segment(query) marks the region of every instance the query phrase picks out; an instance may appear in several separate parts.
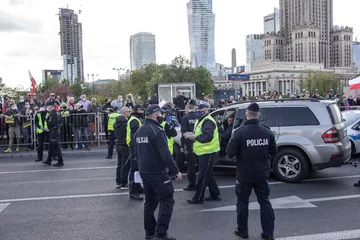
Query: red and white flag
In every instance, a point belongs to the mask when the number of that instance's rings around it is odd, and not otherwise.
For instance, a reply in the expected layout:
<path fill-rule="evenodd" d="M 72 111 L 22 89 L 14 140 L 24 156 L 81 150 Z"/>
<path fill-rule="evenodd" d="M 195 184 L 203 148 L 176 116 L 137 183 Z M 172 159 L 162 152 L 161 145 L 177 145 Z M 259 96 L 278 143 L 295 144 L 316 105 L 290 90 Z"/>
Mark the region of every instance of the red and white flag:
<path fill-rule="evenodd" d="M 358 77 L 349 81 L 350 90 L 360 89 L 360 77 Z"/>
<path fill-rule="evenodd" d="M 32 89 L 31 94 L 32 96 L 34 94 L 36 90 L 36 86 L 37 84 L 35 80 L 31 74 L 29 70 L 28 69 L 29 74 L 30 82 L 31 80 L 31 85 Z"/>

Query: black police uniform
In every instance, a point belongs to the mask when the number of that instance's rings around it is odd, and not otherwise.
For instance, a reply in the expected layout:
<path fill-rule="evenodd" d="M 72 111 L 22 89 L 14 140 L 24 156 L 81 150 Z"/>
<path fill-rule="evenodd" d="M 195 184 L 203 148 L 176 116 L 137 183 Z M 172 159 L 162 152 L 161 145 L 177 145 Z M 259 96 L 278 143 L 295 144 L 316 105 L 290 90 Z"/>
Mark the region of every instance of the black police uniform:
<path fill-rule="evenodd" d="M 135 183 L 134 179 L 134 175 L 135 171 L 138 171 L 138 161 L 136 157 L 135 148 L 134 149 L 135 141 L 134 136 L 137 131 L 140 127 L 139 120 L 138 122 L 135 118 L 129 123 L 130 125 L 130 131 L 131 129 L 130 138 L 129 150 L 130 162 L 129 183 L 129 190 L 130 198 L 137 200 L 143 200 L 142 196 L 138 196 L 138 194 L 143 193 L 143 189 L 139 183 Z M 140 120 L 141 123 L 142 118 L 141 114 L 136 113 L 132 113 L 132 117 L 133 116 Z"/>
<path fill-rule="evenodd" d="M 139 171 L 143 182 L 145 196 L 144 213 L 144 223 L 147 239 L 153 239 L 151 238 L 154 234 L 156 239 L 176 239 L 171 237 L 167 237 L 167 233 L 173 210 L 174 199 L 173 198 L 174 190 L 170 176 L 177 175 L 179 170 L 169 150 L 165 133 L 159 123 L 151 119 L 146 119 L 143 126 L 139 128 L 134 137 L 136 142 L 135 145 L 136 156 L 138 160 Z M 146 111 L 147 115 L 161 110 L 159 107 L 155 105 L 148 107 Z M 159 212 L 157 222 L 154 216 L 154 213 L 158 205 L 159 202 L 160 204 Z"/>
<path fill-rule="evenodd" d="M 268 179 L 270 174 L 270 166 L 269 155 L 275 155 L 277 152 L 276 142 L 273 134 L 270 129 L 260 124 L 257 118 L 245 121 L 244 126 L 235 131 L 227 147 L 226 152 L 229 157 L 237 156 L 237 183 L 235 188 L 237 196 L 237 221 L 238 227 L 235 231 L 236 235 L 244 236 L 248 236 L 248 210 L 249 198 L 253 188 L 257 196 L 257 199 L 260 205 L 261 222 L 264 239 L 273 239 L 274 227 L 274 222 L 275 218 L 273 209 L 269 200 L 270 190 L 268 183 Z M 259 112 L 259 104 L 253 103 L 249 105 L 248 110 Z"/>
<path fill-rule="evenodd" d="M 35 115 L 34 114 L 35 120 L 35 124 L 36 128 L 41 129 L 42 127 L 43 132 L 39 133 L 37 133 L 38 142 L 37 153 L 38 156 L 36 160 L 34 161 L 40 162 L 38 161 L 43 161 L 43 152 L 45 144 L 48 141 L 49 137 L 49 133 L 43 130 L 44 126 L 42 126 L 40 126 L 40 120 L 41 120 L 41 123 L 44 125 L 46 120 L 47 111 L 45 110 L 46 111 L 42 111 Z M 40 117 L 41 119 L 38 118 Z M 44 107 L 43 105 L 42 107 Z"/>
<path fill-rule="evenodd" d="M 118 155 L 118 162 L 116 172 L 116 182 L 118 186 L 123 187 L 127 185 L 128 183 L 128 176 L 130 168 L 129 153 L 129 148 L 127 144 L 126 143 L 126 131 L 128 119 L 121 115 L 116 118 L 116 120 L 114 124 L 114 131 L 117 155 Z"/>
<path fill-rule="evenodd" d="M 60 147 L 59 145 L 60 137 L 60 132 L 62 120 L 59 112 L 57 112 L 54 108 L 49 114 L 46 119 L 48 128 L 50 133 L 49 148 L 47 161 L 43 162 L 43 163 L 47 165 L 51 165 L 51 162 L 54 157 L 57 157 L 58 161 L 57 163 L 52 166 L 62 166 L 64 165 Z M 54 102 L 49 102 L 45 105 L 49 106 L 50 105 L 54 105 Z"/>
<path fill-rule="evenodd" d="M 182 144 L 183 142 L 186 157 L 187 165 L 187 177 L 189 182 L 188 186 L 183 189 L 187 191 L 195 190 L 196 188 L 196 166 L 197 158 L 193 150 L 193 141 L 189 139 L 184 139 L 186 138 L 182 137 Z M 198 118 L 198 114 L 195 112 L 189 112 L 187 116 L 183 117 L 183 118 L 181 122 L 181 131 L 182 135 L 187 132 L 193 132 L 195 123 Z"/>

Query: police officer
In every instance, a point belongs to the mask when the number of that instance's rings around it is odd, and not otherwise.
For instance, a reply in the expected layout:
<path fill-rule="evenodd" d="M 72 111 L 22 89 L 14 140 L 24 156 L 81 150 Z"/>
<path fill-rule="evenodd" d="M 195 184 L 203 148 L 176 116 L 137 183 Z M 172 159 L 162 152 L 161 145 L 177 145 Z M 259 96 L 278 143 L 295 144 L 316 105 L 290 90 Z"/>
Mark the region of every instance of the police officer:
<path fill-rule="evenodd" d="M 134 146 L 135 142 L 134 140 L 134 136 L 136 132 L 142 125 L 142 121 L 144 117 L 144 110 L 142 106 L 140 105 L 135 105 L 133 109 L 134 112 L 132 114 L 130 118 L 127 123 L 126 138 L 126 142 L 129 147 L 130 164 L 129 183 L 129 189 L 130 199 L 142 201 L 143 197 L 139 194 L 145 192 L 139 183 L 135 183 L 134 178 L 134 171 L 138 171 L 138 167 L 137 158 L 135 157 Z"/>
<path fill-rule="evenodd" d="M 167 234 L 172 213 L 174 201 L 173 197 L 174 191 L 170 176 L 176 176 L 176 180 L 181 180 L 182 176 L 170 152 L 168 147 L 165 133 L 160 124 L 163 120 L 160 111 L 160 107 L 156 105 L 150 105 L 146 111 L 146 119 L 143 126 L 139 128 L 134 137 L 136 155 L 138 159 L 139 170 L 143 183 L 145 195 L 144 214 L 144 225 L 147 239 L 167 240 L 176 240 L 176 238 Z M 157 221 L 155 220 L 154 213 L 158 205 L 160 203 L 159 213 Z"/>
<path fill-rule="evenodd" d="M 46 118 L 49 114 L 50 113 L 46 112 L 45 106 L 43 103 L 40 107 L 39 111 L 35 116 L 35 125 L 38 142 L 37 153 L 37 159 L 34 161 L 38 162 L 43 161 L 43 155 L 44 145 L 46 141 L 47 138 L 46 137 L 48 133 L 48 128 L 46 120 Z"/>
<path fill-rule="evenodd" d="M 118 162 L 116 172 L 116 184 L 117 188 L 128 189 L 128 178 L 130 166 L 129 157 L 129 148 L 126 141 L 127 133 L 127 123 L 130 116 L 130 109 L 127 107 L 123 107 L 119 110 L 121 115 L 117 117 L 114 126 L 114 133 L 116 140 L 116 147 L 118 158 Z"/>
<path fill-rule="evenodd" d="M 249 198 L 253 188 L 256 194 L 258 202 L 260 205 L 261 223 L 263 231 L 261 235 L 263 239 L 270 240 L 274 239 L 274 222 L 275 218 L 273 209 L 269 199 L 270 191 L 268 181 L 270 170 L 269 154 L 273 156 L 277 153 L 277 148 L 274 136 L 270 129 L 260 124 L 258 119 L 260 116 L 258 103 L 251 103 L 246 110 L 246 121 L 244 126 L 235 131 L 227 147 L 226 151 L 229 157 L 237 156 L 237 179 L 235 188 L 237 196 L 237 223 L 238 227 L 235 230 L 235 234 L 243 238 L 248 238 L 248 210 Z"/>
<path fill-rule="evenodd" d="M 168 148 L 169 148 L 171 154 L 173 155 L 174 153 L 174 141 L 175 143 L 174 137 L 178 136 L 177 135 L 177 132 L 174 126 L 175 122 L 171 120 L 171 114 L 169 113 L 170 109 L 166 107 L 162 107 L 160 110 L 160 111 L 163 115 L 158 119 L 163 121 L 160 124 L 165 132 L 167 139 Z M 167 117 L 170 115 L 170 118 Z"/>
<path fill-rule="evenodd" d="M 186 116 L 182 118 L 181 125 L 182 140 L 183 148 L 185 152 L 187 164 L 187 176 L 189 183 L 190 184 L 186 187 L 182 189 L 185 191 L 196 191 L 196 165 L 197 159 L 195 154 L 193 151 L 193 143 L 194 142 L 189 139 L 184 138 L 184 134 L 187 132 L 193 132 L 195 123 L 198 117 L 196 112 L 195 112 L 197 104 L 197 101 L 193 99 L 189 100 L 188 109 L 189 113 Z"/>
<path fill-rule="evenodd" d="M 52 166 L 55 166 L 60 167 L 64 166 L 63 160 L 60 147 L 59 145 L 60 137 L 60 132 L 62 120 L 59 112 L 54 109 L 54 102 L 52 101 L 48 101 L 46 105 L 47 110 L 49 114 L 46 118 L 47 125 L 50 132 L 49 148 L 47 161 L 43 162 L 43 164 L 47 165 L 51 165 L 51 160 L 52 162 L 53 157 L 57 157 L 58 161 L 57 163 Z"/>
<path fill-rule="evenodd" d="M 193 149 L 196 155 L 198 156 L 199 166 L 198 182 L 197 183 L 195 196 L 186 200 L 190 204 L 200 204 L 204 203 L 204 198 L 206 187 L 209 187 L 210 196 L 205 198 L 206 201 L 221 201 L 220 191 L 217 184 L 215 179 L 212 174 L 214 164 L 217 158 L 217 154 L 220 150 L 219 141 L 219 134 L 217 124 L 213 118 L 209 115 L 209 111 L 210 105 L 204 101 L 200 101 L 198 106 L 198 110 L 203 114 L 196 122 L 194 126 L 194 136 L 190 136 L 190 139 L 194 141 Z"/>
<path fill-rule="evenodd" d="M 112 159 L 114 145 L 115 145 L 114 125 L 115 122 L 117 117 L 121 115 L 117 112 L 120 110 L 116 107 L 116 109 L 114 109 L 114 112 L 108 115 L 108 127 L 109 139 L 108 154 L 106 157 L 106 159 Z"/>

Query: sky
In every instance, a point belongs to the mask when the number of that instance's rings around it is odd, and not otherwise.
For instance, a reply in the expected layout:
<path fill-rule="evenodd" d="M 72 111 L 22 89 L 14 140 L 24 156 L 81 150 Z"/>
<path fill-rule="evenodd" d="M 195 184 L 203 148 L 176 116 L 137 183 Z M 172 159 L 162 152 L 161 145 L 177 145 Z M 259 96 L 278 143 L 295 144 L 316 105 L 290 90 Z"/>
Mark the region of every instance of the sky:
<path fill-rule="evenodd" d="M 12 87 L 19 86 L 30 88 L 30 82 L 27 71 L 30 71 L 39 84 L 42 80 L 42 69 L 62 69 L 62 63 L 60 53 L 60 46 L 58 9 L 68 7 L 77 11 L 81 8 L 80 20 L 83 24 L 83 42 L 84 68 L 85 78 L 89 74 L 96 74 L 98 79 L 117 79 L 117 74 L 112 68 L 130 68 L 129 39 L 131 35 L 140 32 L 152 32 L 156 37 L 156 50 L 157 64 L 167 64 L 179 54 L 189 58 L 190 54 L 186 3 L 190 0 L 46 0 L 0 0 L 0 76 L 5 84 Z M 226 65 L 231 67 L 231 51 L 234 47 L 237 51 L 237 65 L 246 65 L 245 35 L 263 33 L 263 17 L 273 12 L 273 8 L 279 6 L 279 0 L 213 0 L 213 10 L 215 14 L 215 52 L 216 62 Z M 356 36 L 360 37 L 360 23 L 356 18 L 360 4 L 360 0 L 334 0 L 334 24 L 354 27 L 354 41 Z"/>

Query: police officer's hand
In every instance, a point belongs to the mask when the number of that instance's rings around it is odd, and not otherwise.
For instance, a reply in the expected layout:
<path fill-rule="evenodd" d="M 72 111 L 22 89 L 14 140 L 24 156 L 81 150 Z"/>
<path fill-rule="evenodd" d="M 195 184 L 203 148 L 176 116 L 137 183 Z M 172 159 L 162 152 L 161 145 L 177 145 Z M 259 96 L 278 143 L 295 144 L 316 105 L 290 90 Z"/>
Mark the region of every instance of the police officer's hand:
<path fill-rule="evenodd" d="M 174 180 L 180 181 L 178 180 L 182 180 L 182 174 L 180 172 L 176 175 L 176 179 Z"/>
<path fill-rule="evenodd" d="M 50 130 L 47 128 L 45 128 L 44 131 L 48 132 Z"/>

